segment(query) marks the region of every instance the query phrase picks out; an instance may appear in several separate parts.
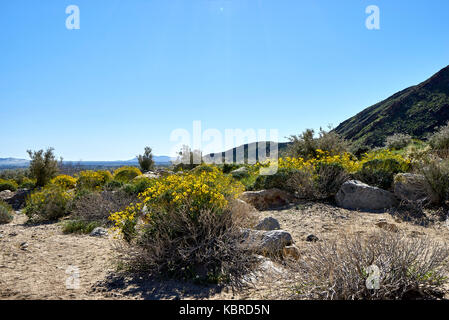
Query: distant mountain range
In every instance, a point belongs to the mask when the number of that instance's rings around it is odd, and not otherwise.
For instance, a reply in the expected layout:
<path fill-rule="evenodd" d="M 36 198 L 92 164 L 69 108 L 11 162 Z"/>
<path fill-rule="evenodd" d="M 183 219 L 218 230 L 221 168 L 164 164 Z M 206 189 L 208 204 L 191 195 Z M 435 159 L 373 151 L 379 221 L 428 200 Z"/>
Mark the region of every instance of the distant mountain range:
<path fill-rule="evenodd" d="M 387 99 L 367 108 L 339 125 L 335 130 L 345 138 L 352 141 L 356 141 L 372 147 L 383 145 L 387 137 L 395 133 L 401 133 L 408 134 L 416 138 L 424 139 L 429 133 L 434 132 L 436 128 L 445 124 L 449 121 L 449 66 L 437 73 L 427 80 L 415 86 L 410 87 L 395 94 Z"/>
<path fill-rule="evenodd" d="M 131 160 L 103 161 L 63 161 L 64 164 L 69 165 L 93 166 L 102 167 L 111 167 L 129 165 L 137 165 L 138 163 L 137 157 Z M 24 168 L 29 166 L 30 161 L 25 159 L 9 158 L 0 158 L 0 168 Z M 154 156 L 153 159 L 157 165 L 167 165 L 171 163 L 174 159 L 168 156 Z"/>

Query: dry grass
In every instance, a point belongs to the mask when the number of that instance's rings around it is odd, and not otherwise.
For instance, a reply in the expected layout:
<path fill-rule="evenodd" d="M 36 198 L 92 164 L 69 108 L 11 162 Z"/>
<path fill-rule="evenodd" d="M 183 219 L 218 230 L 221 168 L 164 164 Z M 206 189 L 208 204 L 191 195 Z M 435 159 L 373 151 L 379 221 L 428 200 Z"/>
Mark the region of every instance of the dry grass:
<path fill-rule="evenodd" d="M 439 243 L 425 238 L 419 239 L 407 238 L 399 234 L 387 232 L 376 232 L 365 238 L 356 235 L 352 237 L 344 237 L 340 242 L 332 241 L 317 244 L 308 248 L 304 253 L 297 266 L 299 274 L 297 289 L 297 298 L 306 299 L 350 300 L 359 299 L 398 299 L 435 298 L 441 296 L 441 289 L 447 280 L 445 276 L 447 259 L 449 255 L 448 247 Z M 372 265 L 376 266 L 380 272 L 378 289 L 368 289 L 367 281 L 371 274 Z"/>
<path fill-rule="evenodd" d="M 180 279 L 212 283 L 226 283 L 237 288 L 243 285 L 242 277 L 250 271 L 257 261 L 254 255 L 242 245 L 243 237 L 241 227 L 253 222 L 246 208 L 234 205 L 231 209 L 218 214 L 216 211 L 204 210 L 198 214 L 198 219 L 192 219 L 188 211 L 177 211 L 154 214 L 150 223 L 140 227 L 137 238 L 122 248 L 121 253 L 122 262 L 128 270 L 135 272 L 144 272 L 152 276 L 162 276 Z"/>

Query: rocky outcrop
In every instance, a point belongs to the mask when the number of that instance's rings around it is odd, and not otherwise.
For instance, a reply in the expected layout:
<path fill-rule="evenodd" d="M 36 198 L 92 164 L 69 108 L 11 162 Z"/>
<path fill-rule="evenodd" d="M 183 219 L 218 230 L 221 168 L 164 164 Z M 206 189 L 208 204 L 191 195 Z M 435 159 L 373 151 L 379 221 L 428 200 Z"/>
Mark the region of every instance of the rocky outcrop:
<path fill-rule="evenodd" d="M 263 190 L 257 191 L 248 191 L 243 193 L 241 197 L 242 200 L 252 205 L 259 210 L 266 210 L 278 208 L 285 206 L 293 202 L 293 196 L 286 192 L 279 189 L 274 188 L 274 189 Z"/>
<path fill-rule="evenodd" d="M 360 210 L 377 211 L 387 209 L 398 205 L 398 201 L 394 194 L 385 190 L 371 186 L 356 180 L 351 180 L 344 183 L 341 187 L 336 196 L 337 205 L 346 209 Z"/>

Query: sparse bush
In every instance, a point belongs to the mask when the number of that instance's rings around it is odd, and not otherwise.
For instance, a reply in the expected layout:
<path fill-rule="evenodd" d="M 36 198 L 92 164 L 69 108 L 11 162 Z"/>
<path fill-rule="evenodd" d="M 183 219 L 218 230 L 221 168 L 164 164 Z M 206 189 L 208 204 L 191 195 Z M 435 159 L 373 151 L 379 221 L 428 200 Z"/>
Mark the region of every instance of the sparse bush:
<path fill-rule="evenodd" d="M 118 191 L 110 192 L 106 191 L 101 193 L 97 192 L 91 192 L 78 195 L 73 201 L 70 208 L 71 216 L 75 221 L 90 222 L 94 221 L 106 226 L 110 221 L 108 218 L 112 213 L 123 210 L 132 202 L 135 201 L 136 198 L 120 190 Z"/>
<path fill-rule="evenodd" d="M 412 137 L 410 136 L 411 135 L 398 133 L 388 137 L 387 136 L 385 145 L 388 149 L 395 150 L 399 150 L 404 148 L 409 145 L 412 141 Z"/>
<path fill-rule="evenodd" d="M 449 199 L 449 164 L 447 161 L 443 161 L 434 159 L 432 160 L 428 160 L 422 164 L 418 168 L 418 172 L 424 176 L 428 187 L 427 189 L 430 191 L 429 198 L 434 204 L 442 204 Z"/>
<path fill-rule="evenodd" d="M 45 152 L 42 150 L 32 152 L 31 149 L 27 151 L 31 159 L 30 165 L 29 169 L 32 177 L 36 179 L 36 186 L 41 187 L 45 186 L 51 179 L 55 177 L 58 172 L 58 162 L 55 157 L 53 148 L 50 148 Z"/>
<path fill-rule="evenodd" d="M 131 195 L 137 195 L 143 192 L 147 189 L 154 185 L 154 179 L 142 177 L 141 178 L 135 179 L 130 182 L 130 183 L 126 184 L 123 186 L 123 190 L 127 193 Z"/>
<path fill-rule="evenodd" d="M 447 246 L 426 239 L 416 238 L 406 238 L 399 234 L 388 232 L 381 232 L 373 234 L 365 240 L 358 236 L 346 238 L 340 243 L 333 241 L 315 244 L 303 253 L 303 258 L 298 261 L 300 279 L 296 288 L 298 297 L 304 299 L 337 300 L 373 300 L 378 299 L 387 300 L 440 297 L 443 286 L 447 281 L 445 268 L 449 252 Z M 371 280 L 377 267 L 379 272 L 379 284 L 378 289 L 369 289 L 367 284 L 376 285 Z"/>
<path fill-rule="evenodd" d="M 0 224 L 6 224 L 12 221 L 13 220 L 13 216 L 12 214 L 13 210 L 12 209 L 9 205 L 4 202 L 0 200 Z"/>
<path fill-rule="evenodd" d="M 50 185 L 38 191 L 34 192 L 28 197 L 24 211 L 31 221 L 47 221 L 56 220 L 68 214 L 70 202 L 73 197 L 73 195 L 67 191 L 57 186 Z"/>
<path fill-rule="evenodd" d="M 139 169 L 135 167 L 126 166 L 116 169 L 114 172 L 114 180 L 115 180 L 126 183 L 130 181 L 136 177 L 142 175 L 142 173 Z"/>
<path fill-rule="evenodd" d="M 31 190 L 35 188 L 36 184 L 36 180 L 25 177 L 24 177 L 19 187 L 22 189 L 29 189 Z"/>
<path fill-rule="evenodd" d="M 75 188 L 76 184 L 76 179 L 70 176 L 66 175 L 59 175 L 51 180 L 50 183 L 55 185 L 65 190 L 67 190 Z"/>
<path fill-rule="evenodd" d="M 30 178 L 30 173 L 28 169 L 9 169 L 5 170 L 1 170 L 0 173 L 0 180 L 11 180 L 15 181 L 18 185 L 21 185 L 25 180 Z"/>
<path fill-rule="evenodd" d="M 232 211 L 230 203 L 243 191 L 243 186 L 229 176 L 223 174 L 218 168 L 212 167 L 212 171 L 191 172 L 180 175 L 174 175 L 156 180 L 155 184 L 140 195 L 139 201 L 121 212 L 114 213 L 110 218 L 122 233 L 129 244 L 126 250 L 128 266 L 155 275 L 162 274 L 177 277 L 198 278 L 207 281 L 230 281 L 238 279 L 240 275 L 246 271 L 251 264 L 252 256 L 243 249 L 241 243 L 243 238 L 240 228 L 248 213 Z"/>
<path fill-rule="evenodd" d="M 108 191 L 111 191 L 119 189 L 124 186 L 123 182 L 118 181 L 114 180 L 112 180 L 105 184 L 104 189 Z"/>
<path fill-rule="evenodd" d="M 449 150 L 449 123 L 444 126 L 440 127 L 434 134 L 430 136 L 429 141 L 430 146 L 435 150 L 440 151 Z"/>
<path fill-rule="evenodd" d="M 89 234 L 96 228 L 101 226 L 99 222 L 94 221 L 88 222 L 90 221 L 76 220 L 68 220 L 70 221 L 65 221 L 63 224 L 63 233 L 68 234 L 73 234 L 71 233 L 80 234 Z"/>
<path fill-rule="evenodd" d="M 143 172 L 146 172 L 153 169 L 154 167 L 154 163 L 153 159 L 152 150 L 150 147 L 145 147 L 145 150 L 143 155 L 139 155 L 137 158 L 141 169 Z"/>
<path fill-rule="evenodd" d="M 6 180 L 0 179 L 0 192 L 3 191 L 7 190 L 12 191 L 16 191 L 18 187 L 17 183 L 13 180 Z"/>
<path fill-rule="evenodd" d="M 318 157 L 317 150 L 321 150 L 331 155 L 336 155 L 344 153 L 349 150 L 349 143 L 340 136 L 340 135 L 333 131 L 327 132 L 320 128 L 319 136 L 315 138 L 314 134 L 315 134 L 314 130 L 310 129 L 305 130 L 302 134 L 289 136 L 290 144 L 287 149 L 286 154 L 287 157 L 298 158 L 302 158 L 306 160 Z"/>
<path fill-rule="evenodd" d="M 314 198 L 319 199 L 326 199 L 335 196 L 344 182 L 348 180 L 349 176 L 342 165 L 339 163 L 335 163 L 319 162 L 316 166 L 315 170 L 314 185 L 313 191 L 314 193 Z"/>

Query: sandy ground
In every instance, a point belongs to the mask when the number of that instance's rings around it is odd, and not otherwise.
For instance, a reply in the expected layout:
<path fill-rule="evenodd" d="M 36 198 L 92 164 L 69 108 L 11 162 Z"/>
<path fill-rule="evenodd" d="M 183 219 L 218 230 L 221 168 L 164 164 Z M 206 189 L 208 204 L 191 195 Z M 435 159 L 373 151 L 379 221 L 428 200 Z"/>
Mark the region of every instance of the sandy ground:
<path fill-rule="evenodd" d="M 0 226 L 0 299 L 191 299 L 284 299 L 290 297 L 294 283 L 289 276 L 289 272 L 284 270 L 278 265 L 267 262 L 261 266 L 253 286 L 238 292 L 214 286 L 207 287 L 173 281 L 158 281 L 145 279 L 139 276 L 122 278 L 115 273 L 116 268 L 111 258 L 114 257 L 114 244 L 118 241 L 112 237 L 93 237 L 86 235 L 64 235 L 58 223 L 35 225 L 25 225 L 26 218 L 23 214 L 17 213 L 12 223 Z M 449 229 L 444 222 L 438 222 L 426 228 L 409 222 L 401 222 L 387 213 L 369 213 L 345 210 L 328 204 L 305 202 L 282 210 L 259 212 L 260 218 L 271 216 L 279 220 L 281 228 L 290 232 L 296 244 L 301 249 L 315 244 L 305 241 L 308 235 L 313 234 L 323 241 L 340 237 L 344 234 L 368 233 L 379 228 L 376 223 L 383 221 L 396 225 L 401 233 L 410 237 L 422 237 L 427 236 L 442 241 L 449 241 Z M 80 286 L 75 286 L 78 278 Z"/>

